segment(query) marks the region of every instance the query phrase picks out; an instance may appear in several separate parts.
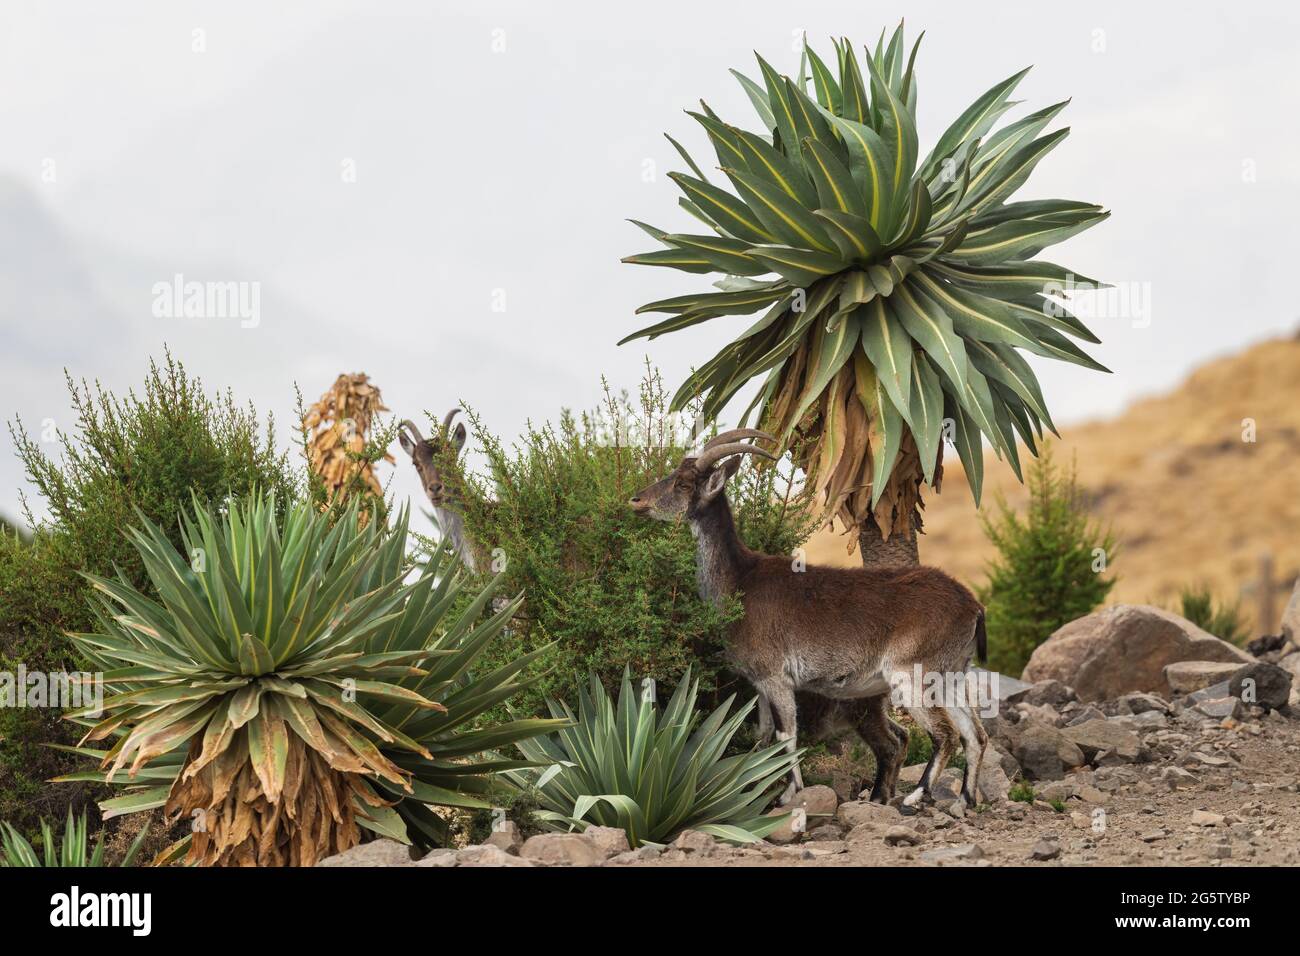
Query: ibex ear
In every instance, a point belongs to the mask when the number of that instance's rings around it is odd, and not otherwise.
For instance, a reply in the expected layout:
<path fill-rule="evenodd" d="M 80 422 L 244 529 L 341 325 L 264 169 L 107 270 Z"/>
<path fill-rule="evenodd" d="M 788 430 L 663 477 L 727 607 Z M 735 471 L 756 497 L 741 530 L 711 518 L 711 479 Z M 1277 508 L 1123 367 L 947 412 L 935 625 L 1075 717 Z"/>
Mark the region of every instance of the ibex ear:
<path fill-rule="evenodd" d="M 404 451 L 413 458 L 416 446 L 404 428 L 398 432 L 399 443 Z"/>
<path fill-rule="evenodd" d="M 715 499 L 724 489 L 728 479 L 735 475 L 741 460 L 737 457 L 733 457 L 711 470 L 704 480 L 704 483 L 700 491 L 700 502 L 706 504 Z"/>
<path fill-rule="evenodd" d="M 453 447 L 458 453 L 462 448 L 466 441 L 467 435 L 466 426 L 462 423 L 457 425 L 451 437 Z"/>

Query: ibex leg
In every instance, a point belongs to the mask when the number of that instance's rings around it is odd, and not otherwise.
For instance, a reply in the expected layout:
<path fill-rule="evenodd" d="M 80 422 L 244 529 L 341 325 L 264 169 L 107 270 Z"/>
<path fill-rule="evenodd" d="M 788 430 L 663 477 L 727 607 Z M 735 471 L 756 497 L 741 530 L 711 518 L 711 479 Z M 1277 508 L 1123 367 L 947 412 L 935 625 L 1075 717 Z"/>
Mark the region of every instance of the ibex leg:
<path fill-rule="evenodd" d="M 866 699 L 864 712 L 858 730 L 875 757 L 876 771 L 869 799 L 873 802 L 887 803 L 894 795 L 898 775 L 906 755 L 907 733 L 888 717 L 888 695 L 880 695 Z"/>
<path fill-rule="evenodd" d="M 775 723 L 777 739 L 785 742 L 787 753 L 794 753 L 797 749 L 797 729 L 796 706 L 793 685 L 771 682 L 759 686 L 759 693 L 769 701 Z M 796 792 L 803 789 L 803 782 L 798 762 L 791 770 L 791 781 L 778 802 L 785 804 L 792 800 Z"/>

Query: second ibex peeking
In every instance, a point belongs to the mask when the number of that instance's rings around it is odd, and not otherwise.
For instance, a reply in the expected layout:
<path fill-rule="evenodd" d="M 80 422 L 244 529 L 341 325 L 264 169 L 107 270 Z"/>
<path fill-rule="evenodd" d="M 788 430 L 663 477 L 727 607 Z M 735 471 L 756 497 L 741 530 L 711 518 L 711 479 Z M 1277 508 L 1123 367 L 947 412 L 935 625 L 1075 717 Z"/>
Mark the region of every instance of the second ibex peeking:
<path fill-rule="evenodd" d="M 775 457 L 741 438 L 775 439 L 759 430 L 739 429 L 716 436 L 695 456 L 687 456 L 672 474 L 638 493 L 629 503 L 635 511 L 663 521 L 687 520 L 697 541 L 697 576 L 702 598 L 716 601 L 739 591 L 745 614 L 730 631 L 727 652 L 734 667 L 751 682 L 776 719 L 778 735 L 792 752 L 796 746 L 796 689 L 836 699 L 877 698 L 875 735 L 884 743 L 896 729 L 883 715 L 886 697 L 917 675 L 964 675 L 973 649 L 985 657 L 984 609 L 966 587 L 934 568 L 885 569 L 809 567 L 797 571 L 790 558 L 752 552 L 739 538 L 724 490 L 726 482 L 737 471 L 742 453 Z M 978 802 L 978 778 L 987 735 L 969 699 L 921 700 L 920 688 L 913 686 L 903 706 L 933 739 L 933 754 L 917 788 L 903 802 L 911 807 L 925 799 L 962 740 L 967 758 L 961 795 L 970 806 Z M 871 798 L 884 803 L 891 799 L 904 752 L 895 746 L 873 745 L 879 767 Z M 797 765 L 783 803 L 803 784 Z"/>
<path fill-rule="evenodd" d="M 467 433 L 463 422 L 452 429 L 452 422 L 461 409 L 453 408 L 444 418 L 439 434 L 428 440 L 424 439 L 419 430 L 409 419 L 400 423 L 399 440 L 402 447 L 410 456 L 419 476 L 426 495 L 433 507 L 441 534 L 449 540 L 463 564 L 471 571 L 486 564 L 484 550 L 467 534 L 462 515 L 456 508 L 440 470 L 438 460 L 448 446 L 453 456 L 458 454 L 466 442 Z"/>

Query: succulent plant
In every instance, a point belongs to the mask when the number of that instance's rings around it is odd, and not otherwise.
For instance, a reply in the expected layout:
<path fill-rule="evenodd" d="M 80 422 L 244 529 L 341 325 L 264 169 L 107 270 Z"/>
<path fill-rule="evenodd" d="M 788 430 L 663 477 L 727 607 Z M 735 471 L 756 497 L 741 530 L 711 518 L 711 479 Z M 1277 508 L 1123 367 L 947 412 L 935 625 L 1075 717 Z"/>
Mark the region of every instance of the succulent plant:
<path fill-rule="evenodd" d="M 87 575 L 99 595 L 96 632 L 71 635 L 113 691 L 98 707 L 68 715 L 91 727 L 80 746 L 68 749 L 98 759 L 101 768 L 61 777 L 125 785 L 129 792 L 100 804 L 105 817 L 163 806 L 170 817 L 191 820 L 193 833 L 178 848 L 190 862 L 206 864 L 305 865 L 359 843 L 362 828 L 423 845 L 438 841 L 445 827 L 428 804 L 488 808 L 495 775 L 525 764 L 501 758 L 496 751 L 560 725 L 558 721 L 529 719 L 480 726 L 479 716 L 527 685 L 514 679 L 537 655 L 525 655 L 489 673 L 470 675 L 470 666 L 518 607 L 518 599 L 485 616 L 490 586 L 467 603 L 456 599 L 462 582 L 454 558 L 444 548 L 417 574 L 406 550 L 406 513 L 392 526 L 361 519 L 357 501 L 334 523 L 306 501 L 289 506 L 281 523 L 272 497 L 254 496 L 217 513 L 195 504 L 195 515 L 182 517 L 183 554 L 147 518 L 129 532 L 159 597 L 153 600 L 123 581 Z M 107 751 L 86 745 L 108 741 Z"/>
<path fill-rule="evenodd" d="M 543 825 L 556 830 L 582 830 L 593 824 L 624 829 L 633 848 L 645 843 L 665 843 L 683 829 L 695 829 L 732 842 L 755 842 L 784 823 L 786 815 L 764 816 L 763 811 L 774 795 L 774 785 L 787 774 L 801 752 L 788 753 L 783 741 L 727 756 L 728 744 L 754 705 L 754 698 L 733 710 L 734 694 L 706 717 L 694 708 L 699 684 L 687 669 L 662 712 L 650 691 L 634 689 L 627 671 L 623 675 L 616 705 L 595 674 L 589 677 L 588 688 L 580 692 L 577 715 L 564 702 L 548 702 L 553 716 L 573 724 L 547 736 L 531 738 L 516 745 L 533 766 L 506 774 L 522 790 L 536 790 L 541 808 L 535 815 Z"/>
<path fill-rule="evenodd" d="M 645 304 L 638 311 L 670 316 L 627 337 L 651 339 L 724 316 L 762 315 L 686 380 L 673 399 L 675 409 L 703 396 L 703 417 L 715 418 L 749 382 L 762 381 L 744 419 L 753 414 L 789 448 L 832 514 L 851 529 L 874 523 L 883 537 L 912 531 L 922 483 L 939 489 L 944 438 L 955 444 L 977 504 L 981 492 L 983 438 L 1020 474 L 1018 439 L 1034 454 L 1044 428 L 1056 431 L 1034 372 L 1019 350 L 1106 371 L 1071 340 L 1100 341 L 1070 312 L 1065 291 L 1097 284 L 1036 256 L 1040 251 L 1104 220 L 1109 214 L 1091 203 L 1055 199 L 1008 202 L 1044 156 L 1063 141 L 1069 129 L 1042 133 L 1066 104 L 1058 103 L 996 129 L 1025 70 L 991 87 L 957 118 L 924 157 L 918 152 L 916 61 L 919 40 L 907 53 L 901 26 L 860 59 L 849 40 L 836 41 L 829 63 L 805 43 L 799 77 L 782 76 L 760 56 L 761 84 L 736 72 L 762 123 L 757 133 L 726 123 L 706 105 L 692 114 L 712 142 L 726 184 L 719 185 L 670 137 L 691 171 L 670 174 L 683 193 L 679 203 L 707 227 L 703 233 L 669 232 L 638 222 L 663 248 L 623 260 L 699 274 L 722 273 L 714 291 L 689 293 Z"/>

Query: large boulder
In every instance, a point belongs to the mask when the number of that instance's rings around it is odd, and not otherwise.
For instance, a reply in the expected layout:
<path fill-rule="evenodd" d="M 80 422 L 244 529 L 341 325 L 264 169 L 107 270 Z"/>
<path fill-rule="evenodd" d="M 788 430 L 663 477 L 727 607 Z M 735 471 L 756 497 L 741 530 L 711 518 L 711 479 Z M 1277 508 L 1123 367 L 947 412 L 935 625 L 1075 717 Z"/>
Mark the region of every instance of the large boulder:
<path fill-rule="evenodd" d="M 1161 609 L 1142 605 L 1115 605 L 1064 625 L 1034 651 L 1021 677 L 1028 682 L 1055 680 L 1071 687 L 1081 701 L 1109 700 L 1131 692 L 1169 693 L 1163 670 L 1170 663 L 1192 660 L 1247 664 L 1254 660 L 1244 651 L 1206 632 L 1181 617 Z"/>

